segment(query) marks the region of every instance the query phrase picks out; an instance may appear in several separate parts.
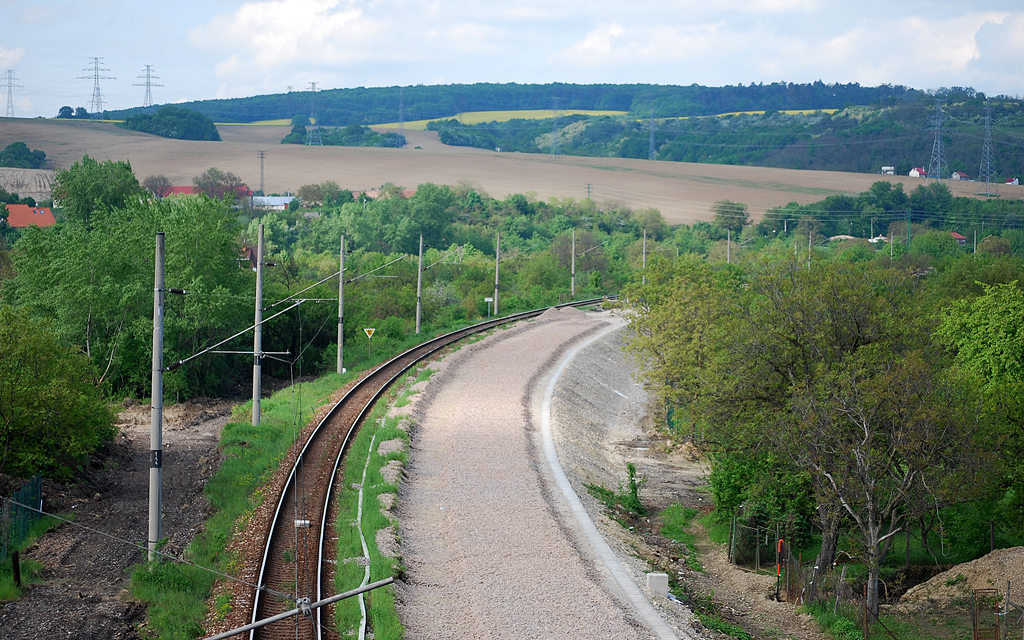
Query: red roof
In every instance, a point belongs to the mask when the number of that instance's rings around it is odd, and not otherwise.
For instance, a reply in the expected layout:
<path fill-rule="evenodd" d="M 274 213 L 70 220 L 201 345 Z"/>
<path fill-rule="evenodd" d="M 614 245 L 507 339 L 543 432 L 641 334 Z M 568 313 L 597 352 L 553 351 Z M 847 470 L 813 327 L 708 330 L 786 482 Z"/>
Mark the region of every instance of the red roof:
<path fill-rule="evenodd" d="M 959 240 L 957 241 L 962 240 L 966 241 L 967 239 L 966 237 L 956 232 L 952 232 L 951 234 L 954 239 Z"/>
<path fill-rule="evenodd" d="M 56 222 L 50 209 L 43 207 L 33 207 L 23 204 L 8 204 L 6 206 L 8 213 L 8 223 L 11 227 L 18 228 L 25 228 L 31 226 L 45 227 L 55 225 Z"/>

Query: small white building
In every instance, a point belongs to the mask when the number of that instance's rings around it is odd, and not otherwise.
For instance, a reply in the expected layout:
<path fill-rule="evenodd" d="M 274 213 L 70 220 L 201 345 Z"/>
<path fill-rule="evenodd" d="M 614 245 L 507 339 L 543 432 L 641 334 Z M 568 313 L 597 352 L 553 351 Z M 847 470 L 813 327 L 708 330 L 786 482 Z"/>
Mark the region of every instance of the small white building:
<path fill-rule="evenodd" d="M 1018 178 L 1010 178 L 1006 179 L 1005 184 L 1019 186 L 1020 182 Z"/>
<path fill-rule="evenodd" d="M 295 199 L 294 196 L 252 196 L 252 208 L 269 211 L 285 211 L 292 200 Z"/>
<path fill-rule="evenodd" d="M 927 177 L 928 175 L 927 171 L 920 167 L 916 167 L 911 169 L 907 176 L 919 178 L 922 177 Z"/>
<path fill-rule="evenodd" d="M 969 181 L 970 179 L 969 175 L 965 173 L 961 172 L 953 172 L 951 176 L 951 180 L 956 180 Z"/>
<path fill-rule="evenodd" d="M 895 175 L 895 166 L 882 166 L 880 172 L 883 175 Z"/>

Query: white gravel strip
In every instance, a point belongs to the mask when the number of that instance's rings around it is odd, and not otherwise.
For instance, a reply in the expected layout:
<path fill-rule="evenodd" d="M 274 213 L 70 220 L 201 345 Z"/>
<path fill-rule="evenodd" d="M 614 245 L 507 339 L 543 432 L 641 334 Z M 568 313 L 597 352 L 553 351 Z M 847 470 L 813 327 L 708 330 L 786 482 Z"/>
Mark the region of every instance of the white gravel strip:
<path fill-rule="evenodd" d="M 407 480 L 401 486 L 399 504 L 401 550 L 407 569 L 406 579 L 397 584 L 397 606 L 408 640 L 482 638 L 504 640 L 563 638 L 637 640 L 657 637 L 638 619 L 635 609 L 618 596 L 621 592 L 564 509 L 561 494 L 550 483 L 533 416 L 540 373 L 551 369 L 570 345 L 608 325 L 579 311 L 561 314 L 549 312 L 540 320 L 505 330 L 447 357 L 416 405 Z"/>
<path fill-rule="evenodd" d="M 556 482 L 578 523 L 601 560 L 647 624 L 661 640 L 679 640 L 677 635 L 650 603 L 603 538 L 572 487 L 559 461 L 552 435 L 551 422 L 551 404 L 555 389 L 561 375 L 581 350 L 621 327 L 611 326 L 569 351 L 560 362 L 545 386 L 540 418 L 544 455 Z M 624 397 L 620 392 L 614 391 Z"/>

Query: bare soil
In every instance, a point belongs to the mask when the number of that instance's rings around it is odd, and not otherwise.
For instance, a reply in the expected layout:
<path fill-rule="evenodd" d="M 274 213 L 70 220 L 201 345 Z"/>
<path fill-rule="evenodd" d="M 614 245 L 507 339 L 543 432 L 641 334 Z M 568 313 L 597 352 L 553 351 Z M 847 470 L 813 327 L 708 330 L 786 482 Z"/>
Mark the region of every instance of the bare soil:
<path fill-rule="evenodd" d="M 62 485 L 48 481 L 44 483 L 44 511 L 71 515 L 75 524 L 64 524 L 47 534 L 24 555 L 43 564 L 42 582 L 29 586 L 20 600 L 0 605 L 0 636 L 12 640 L 46 638 L 117 639 L 138 638 L 137 626 L 145 620 L 145 606 L 128 597 L 129 568 L 144 559 L 145 542 L 148 537 L 148 513 L 150 406 L 126 406 L 119 414 L 119 437 L 96 456 L 94 464 L 72 485 Z M 169 540 L 163 550 L 178 556 L 199 531 L 209 511 L 203 492 L 204 484 L 219 466 L 218 435 L 230 416 L 231 403 L 223 400 L 199 400 L 164 408 L 163 528 Z"/>
<path fill-rule="evenodd" d="M 444 184 L 470 183 L 499 199 L 513 193 L 533 193 L 540 199 L 571 197 L 581 199 L 589 194 L 599 203 L 619 203 L 635 208 L 657 208 L 671 225 L 711 219 L 710 204 L 724 198 L 746 203 L 756 220 L 769 208 L 793 202 L 808 204 L 831 194 L 864 192 L 874 181 L 903 182 L 910 191 L 923 181 L 900 176 L 649 161 L 607 158 L 556 157 L 540 154 L 505 153 L 440 144 L 436 132 L 404 132 L 409 144 L 401 149 L 342 147 L 313 147 L 278 144 L 290 128 L 277 126 L 219 125 L 223 142 L 176 141 L 120 129 L 109 123 L 23 119 L 0 119 L 0 146 L 20 141 L 46 152 L 52 170 L 66 168 L 86 154 L 97 159 L 129 160 L 138 177 L 164 174 L 176 185 L 191 185 L 192 178 L 212 166 L 235 173 L 254 189 L 261 183 L 258 151 L 266 151 L 265 184 L 267 193 L 295 192 L 301 185 L 330 180 L 352 190 L 374 189 L 388 182 L 411 189 L 425 182 Z M 17 170 L 0 170 L 0 180 L 37 180 Z M 1024 198 L 1024 187 L 1000 186 L 1003 198 Z M 952 182 L 954 195 L 973 195 L 976 185 Z"/>

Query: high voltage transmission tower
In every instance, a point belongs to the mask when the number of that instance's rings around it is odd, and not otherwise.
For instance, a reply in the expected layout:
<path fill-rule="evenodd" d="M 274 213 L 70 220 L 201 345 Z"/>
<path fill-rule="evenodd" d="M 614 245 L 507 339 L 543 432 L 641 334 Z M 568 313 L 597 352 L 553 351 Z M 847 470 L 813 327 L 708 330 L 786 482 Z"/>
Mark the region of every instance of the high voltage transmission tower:
<path fill-rule="evenodd" d="M 103 101 L 100 86 L 100 80 L 113 79 L 117 77 L 102 76 L 101 73 L 110 69 L 100 68 L 102 57 L 93 57 L 92 67 L 83 69 L 83 71 L 92 71 L 92 76 L 81 76 L 76 79 L 94 79 L 94 85 L 92 97 L 90 105 L 92 117 L 102 117 L 103 107 Z"/>
<path fill-rule="evenodd" d="M 650 112 L 650 142 L 647 143 L 647 160 L 654 160 L 655 152 L 657 151 L 654 147 L 654 109 L 651 105 Z"/>
<path fill-rule="evenodd" d="M 558 106 L 559 98 L 552 98 L 553 105 L 552 109 L 553 113 L 552 126 L 552 132 L 551 157 L 557 157 L 561 155 L 560 134 L 559 130 L 560 120 L 560 113 Z"/>
<path fill-rule="evenodd" d="M 14 118 L 13 89 L 23 89 L 24 87 L 18 84 L 17 85 L 18 79 L 14 77 L 14 70 L 7 70 L 4 76 L 4 83 L 3 88 L 7 89 L 7 98 L 6 117 L 10 118 Z"/>
<path fill-rule="evenodd" d="M 934 134 L 933 148 L 928 170 L 928 175 L 926 180 L 926 184 L 932 180 L 933 178 L 941 182 L 943 178 L 948 177 L 949 171 L 943 146 L 942 127 L 944 116 L 943 108 L 945 104 L 941 101 L 937 101 L 935 114 L 930 118 Z"/>
<path fill-rule="evenodd" d="M 310 90 L 312 94 L 312 101 L 310 118 L 312 126 L 307 132 L 307 139 L 306 144 L 312 146 L 322 146 L 321 133 L 316 108 L 316 104 L 317 82 L 310 82 Z"/>
<path fill-rule="evenodd" d="M 164 85 L 157 84 L 152 82 L 153 79 L 159 79 L 159 77 L 152 74 L 152 65 L 146 64 L 144 71 L 144 75 L 137 77 L 140 79 L 144 79 L 145 83 L 135 83 L 131 86 L 145 86 L 145 95 L 143 107 L 150 107 L 153 103 L 151 91 L 151 87 L 161 87 Z"/>
<path fill-rule="evenodd" d="M 994 183 L 996 177 L 995 168 L 994 155 L 992 147 L 991 124 L 991 108 L 987 99 L 986 101 L 985 116 L 985 128 L 983 150 L 978 179 L 979 186 L 976 195 L 999 196 L 998 188 Z"/>

